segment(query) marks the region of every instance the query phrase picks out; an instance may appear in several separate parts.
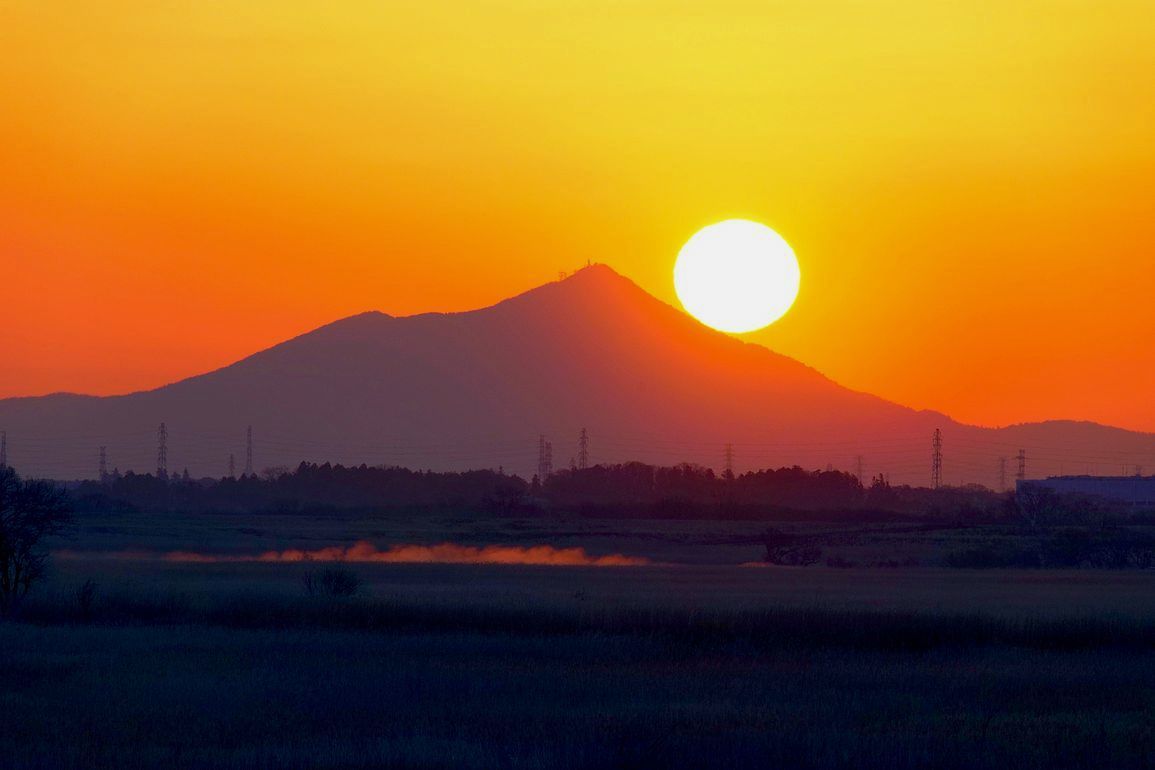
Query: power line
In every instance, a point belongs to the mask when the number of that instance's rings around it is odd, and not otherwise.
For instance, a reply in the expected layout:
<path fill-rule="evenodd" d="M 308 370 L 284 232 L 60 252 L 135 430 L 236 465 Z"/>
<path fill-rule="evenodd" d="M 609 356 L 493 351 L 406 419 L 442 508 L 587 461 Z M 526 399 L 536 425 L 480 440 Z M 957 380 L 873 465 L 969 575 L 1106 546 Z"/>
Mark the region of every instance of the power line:
<path fill-rule="evenodd" d="M 552 443 L 546 439 L 545 435 L 539 435 L 538 465 L 538 478 L 543 483 L 553 473 L 552 454 Z"/>
<path fill-rule="evenodd" d="M 251 425 L 247 427 L 246 436 L 246 461 L 243 476 L 250 476 L 254 475 L 253 466 L 253 454 L 252 431 L 252 427 Z"/>
<path fill-rule="evenodd" d="M 942 485 L 942 437 L 941 430 L 936 428 L 933 435 L 932 444 L 932 481 L 931 485 L 933 489 L 939 489 Z"/>
<path fill-rule="evenodd" d="M 262 432 L 262 447 L 271 462 L 311 461 L 350 464 L 368 463 L 412 467 L 494 467 L 499 463 L 529 470 L 534 467 L 533 445 L 515 437 L 428 435 L 399 433 L 383 441 L 379 436 L 303 435 L 288 427 L 279 432 Z M 1012 445 L 952 430 L 952 480 L 997 482 L 999 456 L 1007 459 L 1006 482 L 1013 489 L 1017 447 L 1030 454 L 1035 477 L 1084 468 L 1094 461 L 1098 467 L 1126 474 L 1141 465 L 1155 468 L 1155 446 L 1136 445 L 1135 450 L 1107 450 L 1096 445 L 1039 443 L 1014 439 Z M 859 453 L 871 452 L 871 474 L 888 473 L 904 482 L 928 484 L 925 474 L 925 439 L 879 438 L 850 441 L 829 434 L 824 440 L 798 441 L 733 442 L 730 447 L 742 456 L 746 468 L 773 468 L 795 464 L 813 469 L 823 467 L 833 458 L 834 465 L 857 470 Z M 111 424 L 108 431 L 94 432 L 94 426 L 55 435 L 21 436 L 18 460 L 31 472 L 62 478 L 91 478 L 92 447 L 106 445 L 109 454 L 108 469 L 112 470 L 112 454 L 121 468 L 149 469 L 156 458 L 156 444 L 150 452 L 142 432 Z M 599 463 L 641 460 L 656 464 L 690 461 L 716 465 L 719 453 L 716 438 L 637 432 L 619 434 L 599 432 Z M 235 428 L 223 423 L 218 433 L 213 427 L 181 432 L 180 456 L 193 468 L 214 469 L 235 450 Z M 236 467 L 244 466 L 245 457 L 236 457 Z M 571 464 L 577 467 L 577 451 Z"/>
<path fill-rule="evenodd" d="M 161 479 L 167 479 L 168 475 L 167 468 L 167 442 L 168 434 L 166 425 L 163 421 L 159 426 L 157 433 L 158 444 L 157 455 L 157 476 Z"/>

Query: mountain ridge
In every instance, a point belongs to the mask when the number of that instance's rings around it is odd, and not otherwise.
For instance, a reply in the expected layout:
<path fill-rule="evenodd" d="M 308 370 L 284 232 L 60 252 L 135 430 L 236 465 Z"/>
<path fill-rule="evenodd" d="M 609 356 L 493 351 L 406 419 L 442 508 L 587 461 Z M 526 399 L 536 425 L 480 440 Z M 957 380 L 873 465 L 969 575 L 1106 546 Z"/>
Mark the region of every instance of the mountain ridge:
<path fill-rule="evenodd" d="M 504 466 L 528 476 L 536 469 L 538 435 L 550 436 L 564 465 L 570 438 L 586 427 L 594 438 L 594 461 L 642 460 L 670 464 L 682 460 L 717 466 L 727 443 L 737 447 L 740 468 L 789 464 L 856 469 L 862 456 L 867 475 L 885 473 L 897 481 L 927 481 L 931 432 L 942 429 L 955 464 L 947 480 L 992 483 L 996 459 L 1011 454 L 1004 442 L 1030 442 L 1036 468 L 1061 470 L 1069 463 L 1155 464 L 1155 435 L 1073 421 L 1028 423 L 996 429 L 964 425 L 934 410 L 917 410 L 841 385 L 814 368 L 764 347 L 711 330 L 604 265 L 595 265 L 481 309 L 397 316 L 372 310 L 339 319 L 216 369 L 149 390 L 114 396 L 66 394 L 0 400 L 0 429 L 9 431 L 11 462 L 39 476 L 94 476 L 96 447 L 108 446 L 112 465 L 144 471 L 155 467 L 153 435 L 160 421 L 169 425 L 171 470 L 187 467 L 196 475 L 223 475 L 229 454 L 243 456 L 245 427 L 253 424 L 260 465 L 291 465 L 304 459 L 451 469 Z"/>

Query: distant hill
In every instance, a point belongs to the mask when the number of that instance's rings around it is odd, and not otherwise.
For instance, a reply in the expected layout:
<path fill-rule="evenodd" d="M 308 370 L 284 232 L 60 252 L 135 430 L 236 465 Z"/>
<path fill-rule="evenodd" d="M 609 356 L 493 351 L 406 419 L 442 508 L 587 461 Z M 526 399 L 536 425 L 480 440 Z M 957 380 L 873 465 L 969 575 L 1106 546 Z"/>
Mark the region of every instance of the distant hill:
<path fill-rule="evenodd" d="M 394 465 L 447 470 L 500 466 L 528 477 L 536 470 L 539 434 L 552 441 L 554 466 L 570 465 L 582 427 L 589 431 L 591 462 L 638 460 L 660 464 L 688 461 L 721 468 L 726 444 L 733 444 L 735 470 L 785 465 L 856 470 L 859 455 L 866 475 L 887 472 L 893 482 L 929 482 L 931 432 L 943 430 L 945 481 L 997 484 L 999 457 L 1007 458 L 1007 479 L 1014 481 L 1016 451 L 1026 449 L 1029 476 L 1066 472 L 1131 473 L 1138 464 L 1155 471 L 1155 436 L 1086 423 L 1051 422 L 990 429 L 961 425 L 938 413 L 914 410 L 841 386 L 800 362 L 709 329 L 601 264 L 487 308 L 455 314 L 425 314 L 400 318 L 372 312 L 343 319 L 217 370 L 153 390 L 111 398 L 65 394 L 0 400 L 0 429 L 8 432 L 10 463 L 27 474 L 69 479 L 95 476 L 100 446 L 106 446 L 110 467 L 148 471 L 156 467 L 156 426 L 167 424 L 169 472 L 188 468 L 193 475 L 223 476 L 231 452 L 239 473 L 245 465 L 245 426 L 253 425 L 255 469 L 307 460 Z"/>

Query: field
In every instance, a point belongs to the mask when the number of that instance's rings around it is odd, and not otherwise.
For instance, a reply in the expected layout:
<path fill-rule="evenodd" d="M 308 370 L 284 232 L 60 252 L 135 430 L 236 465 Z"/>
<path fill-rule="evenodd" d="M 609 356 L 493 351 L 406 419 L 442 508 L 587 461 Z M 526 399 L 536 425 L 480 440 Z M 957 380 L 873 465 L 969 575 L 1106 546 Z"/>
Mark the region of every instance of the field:
<path fill-rule="evenodd" d="M 27 603 L 19 622 L 0 624 L 0 744 L 5 767 L 464 767 L 1149 768 L 1155 760 L 1155 574 L 1150 571 L 946 569 L 934 566 L 832 568 L 741 566 L 760 559 L 759 526 L 745 523 L 291 517 L 256 518 L 121 515 L 87 518 L 54 562 L 52 577 Z M 362 580 L 354 596 L 307 595 L 302 578 L 332 566 L 315 563 L 173 562 L 154 557 L 174 549 L 231 556 L 359 540 L 377 543 L 547 544 L 648 558 L 652 566 L 622 567 L 367 563 L 343 565 Z M 947 535 L 899 533 L 848 538 L 841 556 L 863 564 L 901 550 L 901 561 L 930 562 Z M 1006 532 L 975 532 L 960 537 L 1006 537 Z"/>

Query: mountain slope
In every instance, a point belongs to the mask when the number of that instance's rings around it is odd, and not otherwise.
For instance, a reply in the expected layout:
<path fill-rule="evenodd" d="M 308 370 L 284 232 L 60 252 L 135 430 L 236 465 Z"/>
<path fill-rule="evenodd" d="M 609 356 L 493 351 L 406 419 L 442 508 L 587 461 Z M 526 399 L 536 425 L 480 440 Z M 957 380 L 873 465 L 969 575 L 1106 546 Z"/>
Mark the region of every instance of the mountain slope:
<path fill-rule="evenodd" d="M 698 462 L 718 467 L 726 444 L 734 444 L 737 468 L 787 464 L 854 469 L 861 454 L 866 473 L 888 472 L 894 480 L 927 481 L 931 431 L 941 427 L 947 442 L 946 480 L 995 483 L 997 456 L 1012 457 L 1020 446 L 1028 448 L 1031 472 L 1083 469 L 1087 462 L 1155 466 L 1155 436 L 1075 423 L 1038 424 L 996 431 L 959 425 L 938 413 L 914 411 L 840 386 L 800 362 L 706 328 L 602 265 L 477 311 L 396 318 L 369 312 L 332 323 L 219 370 L 147 392 L 104 398 L 64 395 L 0 401 L 0 428 L 8 431 L 12 464 L 30 473 L 72 478 L 95 474 L 99 446 L 107 446 L 111 466 L 140 471 L 155 469 L 156 425 L 166 422 L 170 471 L 188 468 L 195 475 L 223 475 L 231 452 L 243 468 L 245 426 L 253 425 L 257 468 L 303 460 L 397 464 L 438 469 L 500 466 L 527 475 L 536 468 L 538 434 L 553 440 L 555 465 L 569 464 L 582 426 L 591 432 L 593 461 Z"/>

